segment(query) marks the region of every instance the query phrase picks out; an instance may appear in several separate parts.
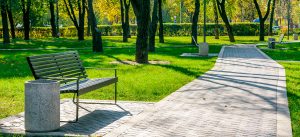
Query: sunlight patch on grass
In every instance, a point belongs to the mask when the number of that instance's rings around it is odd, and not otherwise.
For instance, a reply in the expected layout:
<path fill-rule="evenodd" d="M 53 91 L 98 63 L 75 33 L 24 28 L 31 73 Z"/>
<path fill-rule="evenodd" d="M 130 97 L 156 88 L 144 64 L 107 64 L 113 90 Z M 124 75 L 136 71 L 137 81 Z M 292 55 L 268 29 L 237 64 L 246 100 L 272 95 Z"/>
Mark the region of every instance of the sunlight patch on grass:
<path fill-rule="evenodd" d="M 117 68 L 119 77 L 118 90 L 119 91 L 118 98 L 120 100 L 147 101 L 159 101 L 168 95 L 212 68 L 216 60 L 216 57 L 210 58 L 188 58 L 180 57 L 181 53 L 192 52 L 196 52 L 199 50 L 195 47 L 173 48 L 162 48 L 158 47 L 156 53 L 149 53 L 149 60 L 162 60 L 170 62 L 170 64 L 144 64 L 136 66 L 120 64 L 110 64 L 111 61 L 126 60 L 135 60 L 135 48 L 120 48 L 116 49 L 110 48 L 106 48 L 103 53 L 95 53 L 90 50 L 79 50 L 80 57 L 83 61 L 84 66 L 88 67 L 111 68 Z M 0 51 L 0 68 L 6 71 L 0 71 L 0 102 L 4 105 L 0 109 L 0 118 L 3 118 L 24 111 L 24 82 L 33 79 L 33 78 L 25 58 L 28 56 L 43 54 L 66 51 L 67 50 L 45 50 L 43 51 Z M 83 47 L 90 43 L 87 41 L 78 42 L 75 38 L 69 39 L 62 38 L 64 39 L 54 39 L 54 43 L 51 39 L 32 40 L 31 45 L 27 45 L 28 47 L 37 48 L 41 47 L 42 44 L 52 48 L 70 47 L 79 46 Z M 80 98 L 92 99 L 109 100 L 113 99 L 114 91 L 113 86 L 109 86 L 84 95 Z M 87 70 L 88 75 L 92 78 L 101 77 L 111 77 L 114 73 L 111 71 Z M 219 52 L 221 48 L 220 44 L 219 45 L 212 46 L 213 52 Z M 68 98 L 72 97 L 72 94 L 61 95 L 62 98 Z M 24 46 L 17 43 L 13 46 L 18 47 Z M 166 42 L 166 44 L 161 46 L 167 47 L 171 43 Z M 115 44 L 115 46 L 120 46 L 118 43 L 110 42 Z M 108 37 L 108 39 L 115 39 L 115 37 Z"/>

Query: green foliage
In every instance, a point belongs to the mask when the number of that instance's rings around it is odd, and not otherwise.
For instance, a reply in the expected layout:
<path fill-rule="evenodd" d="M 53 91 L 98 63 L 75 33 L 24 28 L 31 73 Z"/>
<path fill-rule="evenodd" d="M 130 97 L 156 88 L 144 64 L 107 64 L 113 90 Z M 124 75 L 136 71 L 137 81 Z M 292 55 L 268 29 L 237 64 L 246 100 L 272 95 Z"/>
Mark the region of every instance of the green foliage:
<path fill-rule="evenodd" d="M 164 26 L 164 32 L 165 36 L 190 36 L 191 34 L 191 23 L 173 24 L 175 23 L 165 23 Z M 231 24 L 233 29 L 234 35 L 241 36 L 257 36 L 259 32 L 259 24 L 255 23 L 233 23 Z M 119 24 L 115 25 L 100 25 L 98 26 L 101 31 L 103 36 L 121 36 L 122 34 L 122 26 Z M 42 38 L 51 37 L 51 28 L 49 27 L 32 27 L 31 32 L 31 37 L 36 38 Z M 76 37 L 77 35 L 77 31 L 75 27 L 64 27 L 60 28 L 61 37 Z M 214 29 L 215 25 L 212 23 L 208 23 L 207 26 L 207 35 L 209 36 L 213 36 L 214 34 Z M 220 24 L 220 35 L 223 36 L 227 35 L 226 29 L 224 25 L 225 24 Z M 198 34 L 199 36 L 203 35 L 203 24 L 199 22 L 198 27 Z M 135 25 L 130 25 L 131 29 L 131 35 L 136 35 L 137 31 L 137 26 Z M 16 32 L 16 36 L 20 38 L 24 37 L 23 36 L 22 29 L 17 29 Z M 265 29 L 266 34 L 269 25 L 267 23 Z M 0 37 L 2 37 L 2 28 L 0 28 Z M 87 28 L 86 26 L 86 31 L 84 32 L 87 32 Z"/>
<path fill-rule="evenodd" d="M 184 52 L 197 52 L 197 48 L 194 46 L 189 46 L 182 48 L 166 48 L 167 44 L 164 48 L 157 48 L 157 52 L 149 54 L 149 60 L 159 60 L 172 62 L 171 64 L 163 65 L 155 65 L 147 64 L 139 65 L 111 64 L 110 62 L 118 60 L 134 60 L 135 56 L 135 48 L 105 48 L 105 53 L 93 53 L 91 49 L 91 38 L 84 41 L 77 41 L 76 38 L 66 39 L 59 38 L 55 39 L 33 39 L 27 43 L 22 40 L 15 40 L 16 47 L 22 47 L 25 45 L 30 45 L 34 48 L 43 48 L 47 46 L 59 48 L 70 47 L 80 47 L 89 45 L 90 49 L 79 51 L 85 67 L 98 67 L 103 68 L 110 67 L 117 68 L 119 80 L 118 87 L 118 99 L 121 100 L 156 101 L 160 100 L 207 71 L 212 68 L 216 58 L 192 58 L 180 57 L 179 55 Z M 25 57 L 40 54 L 42 54 L 65 51 L 63 50 L 42 50 L 38 51 L 34 50 L 30 51 L 0 51 L 0 66 L 4 71 L 0 71 L 0 119 L 24 111 L 24 82 L 33 79 Z M 113 86 L 109 86 L 95 92 L 91 92 L 82 96 L 82 98 L 91 99 L 109 100 L 113 99 Z M 88 70 L 88 74 L 90 78 L 109 76 L 113 76 L 113 72 L 100 71 L 92 70 Z M 119 47 L 124 46 L 118 43 L 122 41 L 121 37 L 103 37 L 103 39 L 107 44 L 105 45 L 114 45 Z M 166 44 L 175 43 L 180 43 L 190 38 L 176 38 L 177 42 L 173 41 L 170 37 L 170 42 L 166 41 Z M 215 45 L 214 48 L 216 53 L 220 51 L 221 46 Z M 134 46 L 134 39 L 126 44 Z M 62 98 L 71 97 L 73 95 L 63 95 Z M 144 82 L 136 82 L 140 80 Z"/>
<path fill-rule="evenodd" d="M 289 33 L 292 34 L 293 33 L 300 34 L 300 28 L 295 28 L 294 27 L 293 32 Z"/>
<path fill-rule="evenodd" d="M 241 36 L 254 36 L 258 35 L 259 29 L 259 24 L 253 23 L 233 23 L 231 24 L 233 29 L 234 35 Z M 177 24 L 170 23 L 166 23 L 164 27 L 165 31 L 165 34 L 169 36 L 190 36 L 191 34 L 191 23 Z M 207 35 L 209 36 L 213 36 L 214 34 L 215 23 L 208 23 L 206 27 L 207 29 Z M 221 24 L 219 25 L 220 35 L 223 36 L 227 35 L 227 32 L 224 24 Z M 203 25 L 204 24 L 200 23 L 198 25 L 198 35 L 203 35 Z M 266 28 L 266 33 L 267 31 L 267 26 Z M 265 25 L 268 26 L 268 24 Z"/>

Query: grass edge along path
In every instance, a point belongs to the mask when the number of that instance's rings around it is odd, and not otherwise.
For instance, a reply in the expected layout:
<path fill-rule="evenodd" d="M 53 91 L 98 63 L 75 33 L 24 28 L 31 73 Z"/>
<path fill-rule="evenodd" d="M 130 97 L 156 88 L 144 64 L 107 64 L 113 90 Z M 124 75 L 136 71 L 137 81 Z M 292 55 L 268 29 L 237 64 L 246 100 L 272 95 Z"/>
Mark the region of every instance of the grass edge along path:
<path fill-rule="evenodd" d="M 260 49 L 273 59 L 275 60 L 285 68 L 286 74 L 287 91 L 289 107 L 291 118 L 292 128 L 293 132 L 293 136 L 297 137 L 300 136 L 300 62 L 296 61 L 300 61 L 300 43 L 290 43 L 288 44 L 276 44 L 276 49 L 267 49 L 266 46 L 259 46 Z"/>

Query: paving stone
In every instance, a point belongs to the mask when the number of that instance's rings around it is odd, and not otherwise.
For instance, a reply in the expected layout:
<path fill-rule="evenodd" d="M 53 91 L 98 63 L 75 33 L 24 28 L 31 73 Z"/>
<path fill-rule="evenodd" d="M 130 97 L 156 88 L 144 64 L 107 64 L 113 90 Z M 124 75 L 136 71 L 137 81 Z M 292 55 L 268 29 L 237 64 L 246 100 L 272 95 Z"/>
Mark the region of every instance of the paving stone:
<path fill-rule="evenodd" d="M 86 110 L 80 109 L 80 118 L 78 123 L 61 123 L 61 127 L 58 131 L 54 132 L 39 134 L 26 134 L 29 135 L 43 135 L 62 136 L 66 135 L 93 136 L 106 136 L 113 137 L 118 136 L 123 137 L 140 136 L 159 137 L 164 136 L 185 137 L 192 137 L 196 136 L 203 137 L 212 136 L 216 137 L 231 136 L 270 137 L 275 136 L 284 137 L 288 137 L 292 136 L 291 126 L 286 92 L 285 73 L 283 67 L 268 57 L 254 46 L 248 45 L 240 45 L 233 47 L 223 47 L 216 64 L 214 68 L 206 73 L 202 76 L 187 84 L 162 100 L 154 104 L 150 103 L 134 102 L 120 102 L 119 104 L 122 108 L 112 105 L 81 104 Z M 11 133 L 24 133 L 24 114 L 20 114 L 0 121 L 0 131 Z M 75 116 L 75 105 L 69 100 L 61 100 L 61 120 L 67 121 L 72 120 Z M 98 102 L 100 101 L 86 100 L 92 102 Z"/>
<path fill-rule="evenodd" d="M 223 47 L 216 64 L 214 68 L 195 80 L 189 83 L 159 102 L 152 108 L 136 116 L 105 136 L 122 136 L 126 137 L 135 136 L 186 136 L 190 137 L 199 136 L 214 136 L 218 137 L 225 136 L 260 136 L 264 137 L 277 136 L 292 136 L 291 131 L 289 115 L 285 115 L 278 111 L 278 99 L 287 100 L 282 96 L 278 96 L 279 92 L 278 87 L 285 89 L 285 85 L 279 85 L 278 81 L 286 82 L 280 78 L 286 75 L 279 75 L 284 69 L 279 64 L 269 58 L 255 47 L 250 45 L 246 46 L 240 45 L 236 47 Z M 289 114 L 286 102 L 282 101 L 285 105 L 283 106 L 285 114 Z M 285 132 L 280 132 L 279 127 L 285 126 L 286 122 L 290 125 L 286 125 Z M 281 123 L 278 118 L 278 115 L 286 121 Z M 287 93 L 283 89 L 282 94 Z"/>
<path fill-rule="evenodd" d="M 21 134 L 31 135 L 38 136 L 46 136 L 44 135 L 52 136 L 63 136 L 67 135 L 74 136 L 102 136 L 108 133 L 114 129 L 120 126 L 127 121 L 132 117 L 140 113 L 148 107 L 153 106 L 153 103 L 139 102 L 129 102 L 119 101 L 118 104 L 119 106 L 115 105 L 99 104 L 80 104 L 85 109 L 80 109 L 79 114 L 80 117 L 78 123 L 71 123 L 61 122 L 60 125 L 61 126 L 58 130 L 53 132 L 39 133 L 33 133 L 25 132 L 24 123 L 24 113 L 20 113 L 19 115 L 10 117 L 0 120 L 0 132 L 4 133 Z M 75 106 L 70 99 L 66 99 L 61 101 L 61 121 L 69 121 L 74 120 L 75 116 Z M 94 100 L 79 100 L 81 101 L 97 103 L 102 103 L 106 101 Z"/>

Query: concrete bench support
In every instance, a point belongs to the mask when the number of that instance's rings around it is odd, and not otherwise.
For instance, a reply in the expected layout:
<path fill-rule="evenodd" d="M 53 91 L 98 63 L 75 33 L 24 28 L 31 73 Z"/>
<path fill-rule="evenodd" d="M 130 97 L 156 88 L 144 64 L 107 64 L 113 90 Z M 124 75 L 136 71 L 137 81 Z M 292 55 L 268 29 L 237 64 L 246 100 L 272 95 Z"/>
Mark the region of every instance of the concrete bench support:
<path fill-rule="evenodd" d="M 275 49 L 275 39 L 273 38 L 269 38 L 268 41 L 268 48 L 273 49 Z"/>
<path fill-rule="evenodd" d="M 58 129 L 60 126 L 60 100 L 59 83 L 55 81 L 47 80 L 40 79 L 40 80 L 29 81 L 25 83 L 25 130 L 29 132 L 43 132 L 52 131 Z"/>

